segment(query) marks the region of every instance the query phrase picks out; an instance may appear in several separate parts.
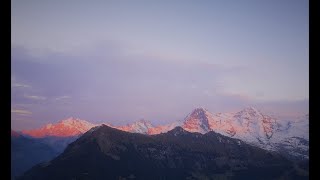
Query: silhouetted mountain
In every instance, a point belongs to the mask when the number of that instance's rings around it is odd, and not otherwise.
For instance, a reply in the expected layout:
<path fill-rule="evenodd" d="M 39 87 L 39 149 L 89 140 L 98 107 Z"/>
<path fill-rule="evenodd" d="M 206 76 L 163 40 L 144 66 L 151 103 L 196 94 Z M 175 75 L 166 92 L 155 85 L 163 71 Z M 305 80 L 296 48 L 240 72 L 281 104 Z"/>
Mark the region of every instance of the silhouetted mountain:
<path fill-rule="evenodd" d="M 308 179 L 308 172 L 296 166 L 286 159 L 279 155 L 247 144 L 240 140 L 227 137 L 214 132 L 210 132 L 206 134 L 195 133 L 191 133 L 178 126 L 169 132 L 156 135 L 146 135 L 135 133 L 129 133 L 103 125 L 93 128 L 87 132 L 74 142 L 70 144 L 62 154 L 49 162 L 40 164 L 25 173 L 20 179 L 22 180 L 35 179 L 130 179 L 221 179 L 259 179 L 292 178 Z"/>

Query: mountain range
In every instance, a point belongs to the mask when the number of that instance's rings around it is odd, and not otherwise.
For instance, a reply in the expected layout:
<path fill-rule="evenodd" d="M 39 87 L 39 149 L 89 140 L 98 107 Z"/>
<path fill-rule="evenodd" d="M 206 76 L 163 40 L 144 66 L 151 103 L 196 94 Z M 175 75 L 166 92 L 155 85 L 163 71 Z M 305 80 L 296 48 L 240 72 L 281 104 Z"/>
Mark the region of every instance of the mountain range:
<path fill-rule="evenodd" d="M 18 178 L 19 180 L 56 179 L 170 179 L 277 179 L 308 179 L 308 171 L 305 167 L 290 161 L 278 154 L 253 146 L 249 145 L 242 141 L 219 134 L 212 131 L 205 134 L 188 132 L 181 127 L 177 127 L 165 133 L 154 135 L 149 135 L 137 133 L 131 133 L 123 131 L 104 125 L 100 125 L 88 131 L 73 143 L 69 144 L 63 153 L 49 162 L 39 164 L 33 167 L 22 176 Z"/>
<path fill-rule="evenodd" d="M 176 121 L 166 125 L 154 126 L 150 121 L 142 120 L 122 126 L 114 126 L 108 123 L 104 123 L 108 126 L 122 131 L 147 135 L 160 135 L 169 132 L 175 128 L 179 127 L 188 132 L 204 134 L 215 132 L 230 138 L 238 139 L 250 145 L 264 149 L 273 152 L 277 152 L 291 160 L 298 161 L 308 160 L 309 156 L 309 115 L 302 117 L 288 120 L 278 119 L 267 115 L 252 107 L 249 107 L 235 113 L 219 113 L 213 114 L 204 108 L 196 108 L 182 120 Z M 67 145 L 94 127 L 100 127 L 102 124 L 93 124 L 81 119 L 71 117 L 65 120 L 60 121 L 55 124 L 50 124 L 38 129 L 26 130 L 16 133 L 12 133 L 12 136 L 19 134 L 48 145 L 54 149 L 54 143 L 58 144 L 64 139 L 68 139 L 65 143 L 61 143 L 57 152 L 61 153 Z"/>
<path fill-rule="evenodd" d="M 167 132 L 178 126 L 190 132 L 198 132 L 203 134 L 212 131 L 216 132 L 229 137 L 240 139 L 252 145 L 273 151 L 283 151 L 287 149 L 289 152 L 289 157 L 304 159 L 309 157 L 309 115 L 297 119 L 287 120 L 280 120 L 267 115 L 252 107 L 249 107 L 235 113 L 219 113 L 213 114 L 203 108 L 196 108 L 182 120 L 171 123 L 166 125 L 154 126 L 150 121 L 142 120 L 123 126 L 114 126 L 108 123 L 105 124 L 123 131 L 153 135 Z M 21 131 L 23 132 L 21 133 L 36 138 L 48 136 L 53 136 L 64 137 L 81 135 L 93 127 L 100 125 L 101 124 L 93 124 L 83 120 L 71 117 L 56 124 L 49 124 L 39 129 Z"/>

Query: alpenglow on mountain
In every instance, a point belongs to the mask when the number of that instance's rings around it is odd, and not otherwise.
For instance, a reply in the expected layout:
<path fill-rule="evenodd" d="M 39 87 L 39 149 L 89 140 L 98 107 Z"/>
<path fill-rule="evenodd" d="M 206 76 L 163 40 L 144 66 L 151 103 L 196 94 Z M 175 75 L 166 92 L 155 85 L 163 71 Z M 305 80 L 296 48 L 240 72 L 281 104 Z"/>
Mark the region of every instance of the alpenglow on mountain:
<path fill-rule="evenodd" d="M 252 145 L 265 149 L 273 151 L 278 151 L 282 152 L 291 158 L 308 159 L 309 155 L 309 120 L 307 115 L 298 119 L 286 120 L 280 120 L 267 115 L 252 107 L 249 107 L 235 113 L 219 113 L 213 114 L 204 108 L 196 108 L 182 120 L 174 122 L 170 124 L 157 126 L 152 125 L 150 121 L 142 120 L 123 126 L 113 126 L 107 123 L 106 124 L 114 128 L 128 132 L 146 134 L 150 135 L 168 132 L 178 126 L 190 132 L 196 132 L 204 134 L 211 131 L 230 137 L 240 139 Z M 34 137 L 55 136 L 63 136 L 65 137 L 83 134 L 91 128 L 101 124 L 93 124 L 80 119 L 70 118 L 55 124 L 50 124 L 39 129 L 23 131 L 23 133 Z"/>
<path fill-rule="evenodd" d="M 96 125 L 88 122 L 87 121 L 76 118 L 71 117 L 69 118 L 61 121 L 55 124 L 48 124 L 45 126 L 39 129 L 30 130 L 26 130 L 22 131 L 22 133 L 30 136 L 40 138 L 40 137 L 51 136 L 66 137 L 79 135 L 84 133 Z"/>

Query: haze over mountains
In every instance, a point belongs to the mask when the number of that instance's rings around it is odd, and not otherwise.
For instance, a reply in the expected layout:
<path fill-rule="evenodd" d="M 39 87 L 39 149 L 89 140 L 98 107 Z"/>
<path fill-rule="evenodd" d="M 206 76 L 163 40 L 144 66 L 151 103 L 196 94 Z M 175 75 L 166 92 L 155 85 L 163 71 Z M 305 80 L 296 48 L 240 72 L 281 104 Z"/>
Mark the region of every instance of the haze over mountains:
<path fill-rule="evenodd" d="M 17 176 L 22 174 L 33 166 L 44 161 L 48 161 L 52 159 L 61 153 L 65 148 L 69 144 L 78 138 L 78 136 L 60 137 L 52 136 L 48 137 L 36 138 L 30 137 L 15 131 L 11 131 L 11 175 L 12 179 Z"/>
<path fill-rule="evenodd" d="M 213 114 L 203 108 L 196 108 L 182 120 L 176 121 L 166 125 L 154 126 L 151 122 L 144 120 L 140 120 L 131 124 L 120 126 L 113 126 L 107 123 L 108 126 L 123 131 L 147 135 L 147 136 L 167 133 L 178 127 L 185 130 L 181 132 L 191 132 L 203 134 L 214 132 L 234 139 L 238 139 L 248 144 L 273 152 L 279 153 L 291 160 L 298 161 L 308 160 L 309 156 L 309 119 L 308 115 L 296 119 L 286 120 L 280 120 L 264 114 L 252 107 L 248 107 L 236 113 L 219 113 Z M 22 137 L 32 139 L 32 141 L 41 143 L 48 146 L 47 151 L 52 153 L 48 156 L 42 158 L 43 161 L 46 161 L 61 153 L 67 145 L 77 139 L 78 137 L 92 129 L 91 131 L 102 126 L 99 124 L 93 124 L 84 120 L 72 117 L 54 124 L 50 124 L 38 129 L 16 132 L 12 131 L 12 137 Z M 36 161 L 21 169 L 16 175 L 30 168 L 40 161 Z M 18 160 L 15 160 L 14 164 L 19 166 Z M 37 151 L 36 147 L 33 151 Z"/>

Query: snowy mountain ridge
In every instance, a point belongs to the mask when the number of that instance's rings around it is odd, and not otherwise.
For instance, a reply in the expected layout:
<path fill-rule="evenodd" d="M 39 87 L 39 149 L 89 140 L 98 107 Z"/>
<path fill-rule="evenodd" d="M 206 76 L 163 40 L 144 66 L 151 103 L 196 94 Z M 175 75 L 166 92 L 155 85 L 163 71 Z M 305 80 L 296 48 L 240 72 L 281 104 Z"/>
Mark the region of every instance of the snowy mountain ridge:
<path fill-rule="evenodd" d="M 255 108 L 253 107 L 248 107 L 236 113 L 219 113 L 213 114 L 204 108 L 197 108 L 195 109 L 183 119 L 166 125 L 153 126 L 150 121 L 144 120 L 140 120 L 133 123 L 122 126 L 113 126 L 106 123 L 107 125 L 117 129 L 129 132 L 145 134 L 151 135 L 156 134 L 165 133 L 179 126 L 185 130 L 191 132 L 196 132 L 204 134 L 211 131 L 230 137 L 242 140 L 252 145 L 265 149 L 273 151 L 289 151 L 294 155 L 308 158 L 309 146 L 309 116 L 307 115 L 296 119 L 288 120 L 280 120 L 264 114 Z M 54 124 L 49 124 L 39 129 L 24 131 L 21 132 L 34 137 L 55 136 L 60 136 L 65 137 L 69 136 L 80 135 L 86 132 L 92 128 L 102 124 L 93 124 L 81 119 L 71 117 Z"/>
<path fill-rule="evenodd" d="M 89 123 L 88 121 L 82 120 L 78 118 L 75 118 L 71 117 L 64 120 L 62 120 L 55 124 L 48 124 L 38 129 L 28 130 L 23 130 L 22 133 L 33 137 L 39 138 L 49 136 L 57 136 L 61 137 L 76 136 L 82 134 L 86 132 L 91 128 L 96 126 L 96 124 Z"/>

